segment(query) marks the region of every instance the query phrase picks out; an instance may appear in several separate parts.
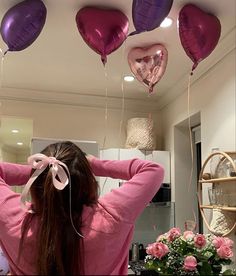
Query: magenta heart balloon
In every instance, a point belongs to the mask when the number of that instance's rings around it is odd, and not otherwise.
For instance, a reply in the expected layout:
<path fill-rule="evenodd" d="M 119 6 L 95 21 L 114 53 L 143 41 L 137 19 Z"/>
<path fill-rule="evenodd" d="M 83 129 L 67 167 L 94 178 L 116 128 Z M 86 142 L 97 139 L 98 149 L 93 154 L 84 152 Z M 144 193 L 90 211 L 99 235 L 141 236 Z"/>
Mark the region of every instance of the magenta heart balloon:
<path fill-rule="evenodd" d="M 186 4 L 181 10 L 179 14 L 179 36 L 183 47 L 186 53 L 194 63 L 192 69 L 193 71 L 200 62 L 208 56 L 213 51 L 217 44 L 219 40 L 221 32 L 221 25 L 219 20 L 216 16 L 207 13 L 203 11 L 199 8 L 192 4 Z"/>
<path fill-rule="evenodd" d="M 76 18 L 77 27 L 83 39 L 96 53 L 100 54 L 103 64 L 105 64 L 107 60 L 107 56 L 121 46 L 127 37 L 128 34 L 129 24 L 128 18 L 122 12 L 118 10 L 103 9 L 92 7 L 85 7 L 78 11 Z"/>
<path fill-rule="evenodd" d="M 131 49 L 128 55 L 128 62 L 132 72 L 140 82 L 149 88 L 149 93 L 153 93 L 153 88 L 160 80 L 164 74 L 167 66 L 168 54 L 167 50 L 162 44 L 156 44 L 149 47 L 143 48 L 135 48 Z"/>

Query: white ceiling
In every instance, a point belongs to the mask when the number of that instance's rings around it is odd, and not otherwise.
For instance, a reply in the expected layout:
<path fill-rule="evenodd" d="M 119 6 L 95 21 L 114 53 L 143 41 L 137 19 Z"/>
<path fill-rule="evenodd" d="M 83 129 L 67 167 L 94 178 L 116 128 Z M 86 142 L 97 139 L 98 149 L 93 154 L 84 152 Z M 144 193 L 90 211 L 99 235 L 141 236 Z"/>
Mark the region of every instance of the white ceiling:
<path fill-rule="evenodd" d="M 193 63 L 186 54 L 180 42 L 177 26 L 177 20 L 180 9 L 187 3 L 192 3 L 205 11 L 216 15 L 220 21 L 222 29 L 220 41 L 211 55 L 201 62 L 194 72 L 193 81 L 197 79 L 222 58 L 228 52 L 235 48 L 235 36 L 236 0 L 220 0 L 174 0 L 172 8 L 169 15 L 174 21 L 173 25 L 167 29 L 157 28 L 152 31 L 129 37 L 121 47 L 108 56 L 108 60 L 105 69 L 99 55 L 86 45 L 78 31 L 75 20 L 76 13 L 84 6 L 101 6 L 119 9 L 129 18 L 129 33 L 134 30 L 132 19 L 132 0 L 44 0 L 47 10 L 47 17 L 45 25 L 40 35 L 32 45 L 20 52 L 11 52 L 7 53 L 2 67 L 0 99 L 18 99 L 32 101 L 51 102 L 73 104 L 93 103 L 92 105 L 104 106 L 106 91 L 109 98 L 118 102 L 124 92 L 126 102 L 131 99 L 142 104 L 147 104 L 154 110 L 160 109 L 177 96 L 186 88 L 187 79 Z M 168 62 L 166 71 L 164 75 L 154 88 L 154 93 L 148 97 L 147 89 L 141 83 L 136 80 L 132 83 L 123 83 L 123 76 L 131 73 L 127 60 L 127 54 L 132 47 L 143 47 L 162 43 L 168 50 Z M 21 1 L 19 0 L 0 0 L 0 18 L 2 18 L 9 8 Z M 0 38 L 0 49 L 7 49 L 4 43 Z M 107 79 L 105 76 L 106 69 Z"/>

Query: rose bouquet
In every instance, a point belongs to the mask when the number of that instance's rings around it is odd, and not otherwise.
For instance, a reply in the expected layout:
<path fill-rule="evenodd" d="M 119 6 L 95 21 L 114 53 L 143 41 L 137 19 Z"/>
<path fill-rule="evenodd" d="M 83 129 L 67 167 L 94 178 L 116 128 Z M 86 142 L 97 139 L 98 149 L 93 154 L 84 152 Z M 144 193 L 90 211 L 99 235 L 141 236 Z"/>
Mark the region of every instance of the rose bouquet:
<path fill-rule="evenodd" d="M 222 275 L 236 275 L 236 273 L 229 269 L 222 272 L 222 266 L 231 264 L 233 255 L 233 242 L 231 239 L 224 237 L 218 237 L 207 234 L 206 235 L 200 234 L 195 234 L 191 231 L 185 231 L 182 235 L 179 228 L 172 228 L 166 233 L 158 237 L 155 243 L 149 244 L 146 249 L 147 255 L 145 259 L 145 265 L 147 269 L 158 271 L 159 275 Z"/>

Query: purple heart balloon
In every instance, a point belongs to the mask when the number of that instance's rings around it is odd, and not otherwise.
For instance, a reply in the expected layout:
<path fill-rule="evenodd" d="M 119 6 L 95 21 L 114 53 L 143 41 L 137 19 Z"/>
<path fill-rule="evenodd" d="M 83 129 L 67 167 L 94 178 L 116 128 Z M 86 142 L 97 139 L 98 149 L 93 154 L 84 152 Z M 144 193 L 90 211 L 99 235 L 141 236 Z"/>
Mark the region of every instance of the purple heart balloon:
<path fill-rule="evenodd" d="M 132 13 L 133 23 L 136 30 L 129 35 L 139 34 L 140 32 L 150 31 L 160 26 L 161 23 L 169 13 L 173 3 L 173 0 L 133 0 L 132 9 Z"/>
<path fill-rule="evenodd" d="M 186 53 L 194 63 L 192 68 L 192 72 L 196 68 L 199 63 L 208 56 L 213 51 L 217 44 L 219 40 L 221 32 L 221 25 L 219 20 L 216 16 L 207 13 L 203 11 L 199 8 L 192 4 L 186 4 L 181 10 L 179 14 L 179 36 L 183 47 Z"/>
<path fill-rule="evenodd" d="M 45 23 L 46 19 L 47 10 L 44 4 L 41 0 L 25 0 L 14 6 L 7 11 L 2 20 L 1 23 L 0 31 L 2 38 L 8 47 L 8 51 L 20 51 L 26 48 L 34 42 L 39 35 Z"/>
<path fill-rule="evenodd" d="M 94 7 L 85 7 L 78 11 L 76 18 L 77 27 L 82 37 L 89 47 L 93 49 L 96 53 L 100 54 L 103 64 L 105 64 L 107 60 L 107 55 L 111 53 L 121 46 L 127 37 L 129 25 L 129 21 L 125 14 L 118 10 L 106 9 L 102 9 Z"/>

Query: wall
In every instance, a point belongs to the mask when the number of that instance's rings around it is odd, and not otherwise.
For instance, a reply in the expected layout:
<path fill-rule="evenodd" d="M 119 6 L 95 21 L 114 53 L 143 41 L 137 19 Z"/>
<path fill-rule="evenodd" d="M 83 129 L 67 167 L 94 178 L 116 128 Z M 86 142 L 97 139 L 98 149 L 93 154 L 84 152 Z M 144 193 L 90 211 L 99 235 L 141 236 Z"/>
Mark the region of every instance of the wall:
<path fill-rule="evenodd" d="M 207 157 L 211 149 L 211 148 L 218 147 L 223 150 L 235 150 L 236 146 L 236 141 L 235 136 L 236 130 L 236 113 L 235 78 L 235 49 L 219 62 L 199 80 L 191 86 L 190 99 L 190 115 L 200 112 L 201 114 L 201 127 L 202 147 L 203 160 Z M 187 93 L 186 91 L 173 102 L 164 108 L 161 113 L 163 126 L 164 148 L 167 150 L 173 148 L 173 127 L 187 118 L 188 114 L 187 109 Z"/>
<path fill-rule="evenodd" d="M 235 48 L 212 68 L 200 79 L 191 85 L 190 96 L 190 116 L 200 112 L 201 130 L 202 158 L 203 162 L 210 153 L 212 148 L 219 148 L 224 151 L 236 151 L 236 115 L 235 74 Z M 176 181 L 178 172 L 176 172 L 174 166 L 176 157 L 175 152 L 174 130 L 177 125 L 188 117 L 187 104 L 187 91 L 183 91 L 185 92 L 162 110 L 163 134 L 165 150 L 170 150 L 172 158 L 171 163 L 171 169 L 172 173 L 171 180 L 175 198 L 176 208 L 176 225 L 183 228 L 185 214 L 191 206 L 187 204 L 183 197 L 183 193 L 178 193 L 178 190 L 182 188 L 186 183 L 177 183 Z M 186 182 L 188 181 L 188 175 L 185 175 Z M 235 235 L 232 237 L 235 239 Z"/>
<path fill-rule="evenodd" d="M 10 150 L 5 148 L 3 144 L 0 144 L 0 161 L 11 162 L 16 162 L 17 157 L 15 152 L 14 152 Z"/>
<path fill-rule="evenodd" d="M 103 148 L 104 138 L 106 137 L 105 148 L 116 147 L 124 147 L 126 136 L 126 124 L 128 119 L 134 117 L 148 117 L 149 113 L 147 112 L 133 111 L 125 111 L 123 119 L 122 129 L 120 137 L 119 136 L 120 132 L 121 110 L 117 109 L 108 109 L 107 128 L 105 125 L 105 108 L 98 108 L 79 106 L 52 104 L 32 102 L 1 100 L 2 104 L 1 108 L 3 116 L 18 116 L 33 119 L 33 137 L 57 138 L 61 138 L 83 140 L 89 140 L 98 141 L 100 148 Z M 159 116 L 155 116 L 155 121 L 154 121 L 157 139 L 157 149 L 161 149 L 161 130 Z"/>

